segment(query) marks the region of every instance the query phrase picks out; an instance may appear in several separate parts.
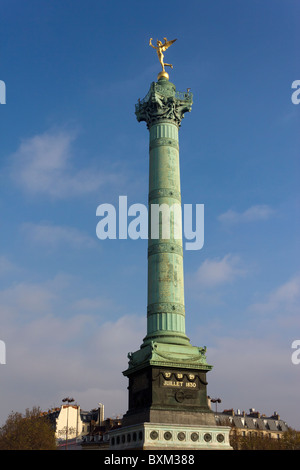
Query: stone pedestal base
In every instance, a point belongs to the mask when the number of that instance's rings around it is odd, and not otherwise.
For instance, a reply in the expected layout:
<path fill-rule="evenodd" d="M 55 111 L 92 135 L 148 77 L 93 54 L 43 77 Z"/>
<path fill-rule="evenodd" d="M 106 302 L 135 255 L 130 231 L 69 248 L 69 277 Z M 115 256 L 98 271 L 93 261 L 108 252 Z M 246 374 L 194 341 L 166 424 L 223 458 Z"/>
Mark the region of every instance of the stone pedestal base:
<path fill-rule="evenodd" d="M 189 425 L 164 424 L 160 423 L 148 423 L 144 423 L 123 427 L 110 431 L 110 450 L 176 450 L 184 450 L 188 451 L 203 450 L 233 450 L 229 443 L 229 437 L 230 427 L 221 426 Z"/>
<path fill-rule="evenodd" d="M 208 406 L 206 384 L 206 366 L 202 363 L 201 369 L 166 367 L 150 366 L 135 370 L 126 371 L 129 381 L 129 405 L 127 413 L 123 417 L 123 426 L 130 426 L 142 423 L 158 423 L 182 425 L 205 425 L 216 426 L 214 415 Z"/>
<path fill-rule="evenodd" d="M 152 341 L 143 345 L 139 351 L 129 354 L 129 368 L 122 373 L 129 378 L 129 407 L 123 418 L 122 427 L 110 432 L 110 450 L 202 450 L 206 449 L 215 450 L 222 450 L 231 449 L 229 442 L 229 434 L 230 428 L 217 426 L 214 414 L 210 409 L 207 398 L 207 387 L 206 374 L 213 367 L 207 364 L 205 354 L 205 348 L 199 348 L 186 344 L 177 344 Z"/>

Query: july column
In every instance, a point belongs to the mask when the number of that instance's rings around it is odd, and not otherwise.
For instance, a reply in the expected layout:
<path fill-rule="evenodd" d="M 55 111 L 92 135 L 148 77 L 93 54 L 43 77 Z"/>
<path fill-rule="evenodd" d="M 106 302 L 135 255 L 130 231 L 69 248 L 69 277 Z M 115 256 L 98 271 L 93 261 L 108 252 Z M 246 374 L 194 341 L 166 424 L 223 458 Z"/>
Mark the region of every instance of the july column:
<path fill-rule="evenodd" d="M 163 78 L 152 84 L 149 93 L 145 100 L 139 104 L 136 114 L 139 121 L 146 120 L 149 131 L 149 228 L 148 253 L 148 290 L 147 313 L 147 334 L 144 343 L 151 341 L 179 344 L 187 344 L 189 340 L 185 334 L 185 313 L 181 214 L 179 147 L 178 133 L 183 113 L 190 110 L 192 97 L 188 94 L 184 97 L 177 98 L 174 84 Z M 157 214 L 157 207 L 160 207 L 158 227 L 153 225 L 153 214 Z M 170 213 L 170 221 L 165 217 Z"/>

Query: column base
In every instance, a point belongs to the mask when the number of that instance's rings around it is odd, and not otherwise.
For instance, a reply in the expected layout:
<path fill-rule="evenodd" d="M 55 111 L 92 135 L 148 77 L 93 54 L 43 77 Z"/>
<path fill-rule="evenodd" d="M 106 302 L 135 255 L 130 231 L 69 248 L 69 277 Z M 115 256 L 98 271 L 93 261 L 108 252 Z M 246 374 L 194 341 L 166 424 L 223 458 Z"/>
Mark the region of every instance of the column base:
<path fill-rule="evenodd" d="M 129 375 L 133 371 L 149 366 L 154 366 L 184 368 L 198 369 L 207 371 L 212 369 L 212 366 L 207 364 L 206 357 L 206 347 L 197 347 L 190 344 L 187 337 L 182 336 L 182 344 L 169 342 L 171 337 L 157 338 L 157 341 L 151 339 L 150 337 L 146 337 L 141 347 L 138 351 L 128 353 L 129 362 L 127 371 L 123 372 L 124 375 Z M 178 342 L 178 335 L 176 338 Z"/>
<path fill-rule="evenodd" d="M 221 426 L 191 425 L 183 425 L 164 423 L 151 423 L 146 422 L 135 425 L 123 427 L 110 431 L 109 435 L 110 445 L 109 450 L 184 450 L 188 451 L 201 450 L 232 450 L 229 441 L 229 437 L 230 427 Z"/>

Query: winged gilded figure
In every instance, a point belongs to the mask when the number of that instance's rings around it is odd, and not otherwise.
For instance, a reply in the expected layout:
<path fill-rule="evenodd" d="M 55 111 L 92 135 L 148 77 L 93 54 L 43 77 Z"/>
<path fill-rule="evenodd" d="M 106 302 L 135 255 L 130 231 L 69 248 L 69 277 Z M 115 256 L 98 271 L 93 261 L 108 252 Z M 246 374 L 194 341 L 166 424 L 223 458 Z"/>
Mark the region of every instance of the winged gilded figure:
<path fill-rule="evenodd" d="M 169 67 L 173 68 L 173 66 L 172 64 L 164 63 L 163 58 L 164 60 L 164 57 L 163 52 L 167 50 L 177 39 L 167 41 L 167 38 L 164 38 L 164 44 L 162 41 L 158 40 L 157 41 L 157 46 L 154 46 L 152 43 L 152 38 L 150 38 L 149 42 L 149 46 L 150 46 L 156 50 L 158 55 L 159 61 L 162 67 L 162 71 L 165 72 L 165 66 L 169 66 Z"/>

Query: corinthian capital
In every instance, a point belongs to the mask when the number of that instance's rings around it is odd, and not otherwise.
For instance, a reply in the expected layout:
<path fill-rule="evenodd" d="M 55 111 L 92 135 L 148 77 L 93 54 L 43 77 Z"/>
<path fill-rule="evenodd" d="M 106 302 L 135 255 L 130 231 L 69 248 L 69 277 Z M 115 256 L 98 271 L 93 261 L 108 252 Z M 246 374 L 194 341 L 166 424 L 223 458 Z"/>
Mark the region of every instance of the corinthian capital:
<path fill-rule="evenodd" d="M 154 124 L 164 121 L 172 122 L 180 127 L 184 114 L 191 111 L 192 103 L 192 94 L 188 91 L 184 93 L 176 92 L 175 86 L 167 80 L 160 80 L 161 83 L 153 82 L 148 93 L 144 99 L 138 102 L 135 113 L 139 122 L 144 121 L 147 123 L 147 127 L 149 128 Z"/>

